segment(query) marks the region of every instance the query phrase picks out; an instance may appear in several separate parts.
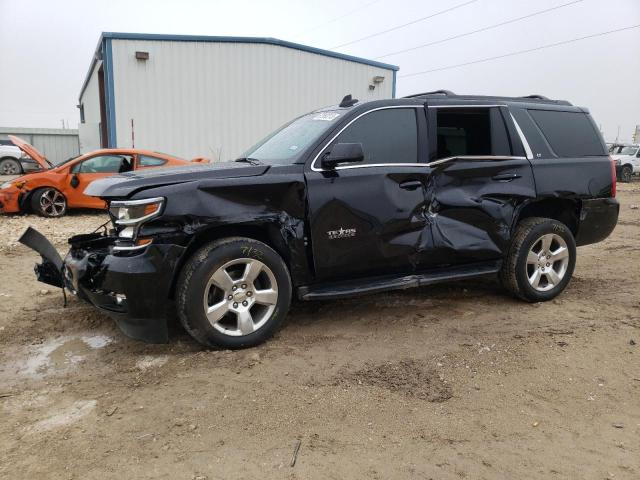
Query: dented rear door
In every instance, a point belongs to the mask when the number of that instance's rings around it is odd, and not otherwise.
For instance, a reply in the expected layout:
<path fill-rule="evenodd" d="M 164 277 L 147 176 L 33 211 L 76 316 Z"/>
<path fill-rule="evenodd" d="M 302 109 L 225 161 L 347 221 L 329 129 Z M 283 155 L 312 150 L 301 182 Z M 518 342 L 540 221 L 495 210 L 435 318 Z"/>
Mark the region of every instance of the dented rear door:
<path fill-rule="evenodd" d="M 536 197 L 535 183 L 530 162 L 526 155 L 507 106 L 459 105 L 441 105 L 428 107 L 430 150 L 430 162 L 432 166 L 432 188 L 427 194 L 427 215 L 429 227 L 417 249 L 431 253 L 425 257 L 428 266 L 470 263 L 501 258 L 509 245 L 515 215 L 520 204 Z"/>

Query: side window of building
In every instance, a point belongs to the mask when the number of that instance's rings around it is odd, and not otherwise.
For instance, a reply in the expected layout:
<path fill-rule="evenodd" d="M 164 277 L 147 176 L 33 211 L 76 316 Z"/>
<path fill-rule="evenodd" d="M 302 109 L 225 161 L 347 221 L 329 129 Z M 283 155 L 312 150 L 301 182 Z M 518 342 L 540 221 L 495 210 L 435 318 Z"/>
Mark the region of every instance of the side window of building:
<path fill-rule="evenodd" d="M 138 163 L 139 167 L 153 167 L 163 165 L 166 163 L 166 160 L 161 158 L 144 155 L 140 155 L 138 158 Z"/>
<path fill-rule="evenodd" d="M 563 157 L 573 157 L 606 155 L 606 150 L 589 116 L 582 112 L 575 112 L 529 109 L 528 112 L 544 136 L 556 155 Z"/>
<path fill-rule="evenodd" d="M 93 157 L 75 165 L 72 170 L 73 173 L 121 173 L 131 171 L 133 166 L 132 157 L 123 155 L 102 155 Z"/>
<path fill-rule="evenodd" d="M 343 131 L 332 144 L 341 143 L 361 143 L 364 153 L 364 159 L 363 164 L 416 163 L 418 158 L 418 130 L 415 108 L 393 108 L 374 111 L 365 115 L 358 119 Z"/>
<path fill-rule="evenodd" d="M 511 147 L 505 124 L 499 109 L 493 106 L 492 108 L 436 108 L 437 133 L 436 138 L 437 145 L 436 156 L 432 160 L 461 156 L 511 156 Z"/>

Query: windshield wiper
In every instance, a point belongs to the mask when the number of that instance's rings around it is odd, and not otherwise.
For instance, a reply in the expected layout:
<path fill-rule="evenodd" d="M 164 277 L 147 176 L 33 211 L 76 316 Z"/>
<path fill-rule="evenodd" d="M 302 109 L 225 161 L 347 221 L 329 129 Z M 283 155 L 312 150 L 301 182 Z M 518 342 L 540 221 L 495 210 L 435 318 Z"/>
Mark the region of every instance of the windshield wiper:
<path fill-rule="evenodd" d="M 239 162 L 248 163 L 252 165 L 259 165 L 263 163 L 259 160 L 254 158 L 248 157 L 242 157 L 234 160 L 235 162 Z"/>

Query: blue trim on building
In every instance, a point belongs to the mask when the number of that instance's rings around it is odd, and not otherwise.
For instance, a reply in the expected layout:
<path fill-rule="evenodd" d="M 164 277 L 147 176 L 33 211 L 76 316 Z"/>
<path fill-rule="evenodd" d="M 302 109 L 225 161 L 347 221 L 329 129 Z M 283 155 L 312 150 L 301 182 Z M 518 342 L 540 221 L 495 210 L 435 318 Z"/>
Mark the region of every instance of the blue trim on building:
<path fill-rule="evenodd" d="M 394 70 L 393 72 L 392 83 L 392 98 L 395 99 L 396 97 L 396 87 L 397 75 L 397 71 Z"/>
<path fill-rule="evenodd" d="M 113 32 L 102 32 L 102 38 L 117 39 L 171 41 L 202 42 L 235 43 L 256 43 L 280 46 L 340 59 L 368 65 L 395 71 L 399 70 L 398 66 L 331 51 L 296 43 L 268 37 L 244 37 L 222 36 L 183 35 L 169 34 L 151 34 L 135 33 Z"/>
<path fill-rule="evenodd" d="M 103 64 L 105 83 L 105 90 L 107 117 L 108 147 L 111 148 L 117 148 L 115 105 L 114 83 L 113 68 L 112 43 L 111 38 L 105 38 L 104 37 L 103 54 Z"/>

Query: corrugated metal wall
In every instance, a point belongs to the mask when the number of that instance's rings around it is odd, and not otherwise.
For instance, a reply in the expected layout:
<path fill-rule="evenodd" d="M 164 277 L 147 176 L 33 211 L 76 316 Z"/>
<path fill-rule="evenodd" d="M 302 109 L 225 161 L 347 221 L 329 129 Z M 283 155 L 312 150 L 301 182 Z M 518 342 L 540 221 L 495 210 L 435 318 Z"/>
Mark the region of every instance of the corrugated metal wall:
<path fill-rule="evenodd" d="M 348 92 L 361 101 L 392 97 L 393 71 L 280 46 L 260 44 L 132 40 L 113 40 L 114 82 L 117 142 L 119 147 L 132 147 L 132 118 L 136 148 L 148 148 L 187 157 L 206 156 L 214 160 L 234 158 L 277 127 L 296 116 L 317 108 L 338 103 Z M 373 90 L 368 89 L 374 76 L 384 76 L 384 81 Z M 135 51 L 148 51 L 150 56 L 147 61 L 135 60 Z"/>
<path fill-rule="evenodd" d="M 8 128 L 2 127 L 0 130 L 0 139 L 7 139 L 9 135 L 14 135 L 19 137 L 31 144 L 48 158 L 54 164 L 79 155 L 79 143 L 78 130 L 72 129 L 23 128 Z"/>
<path fill-rule="evenodd" d="M 79 124 L 80 136 L 80 152 L 86 153 L 100 148 L 100 120 L 101 122 L 100 108 L 98 72 L 103 62 L 97 61 L 94 66 L 80 101 L 83 106 L 84 114 L 84 122 Z"/>

